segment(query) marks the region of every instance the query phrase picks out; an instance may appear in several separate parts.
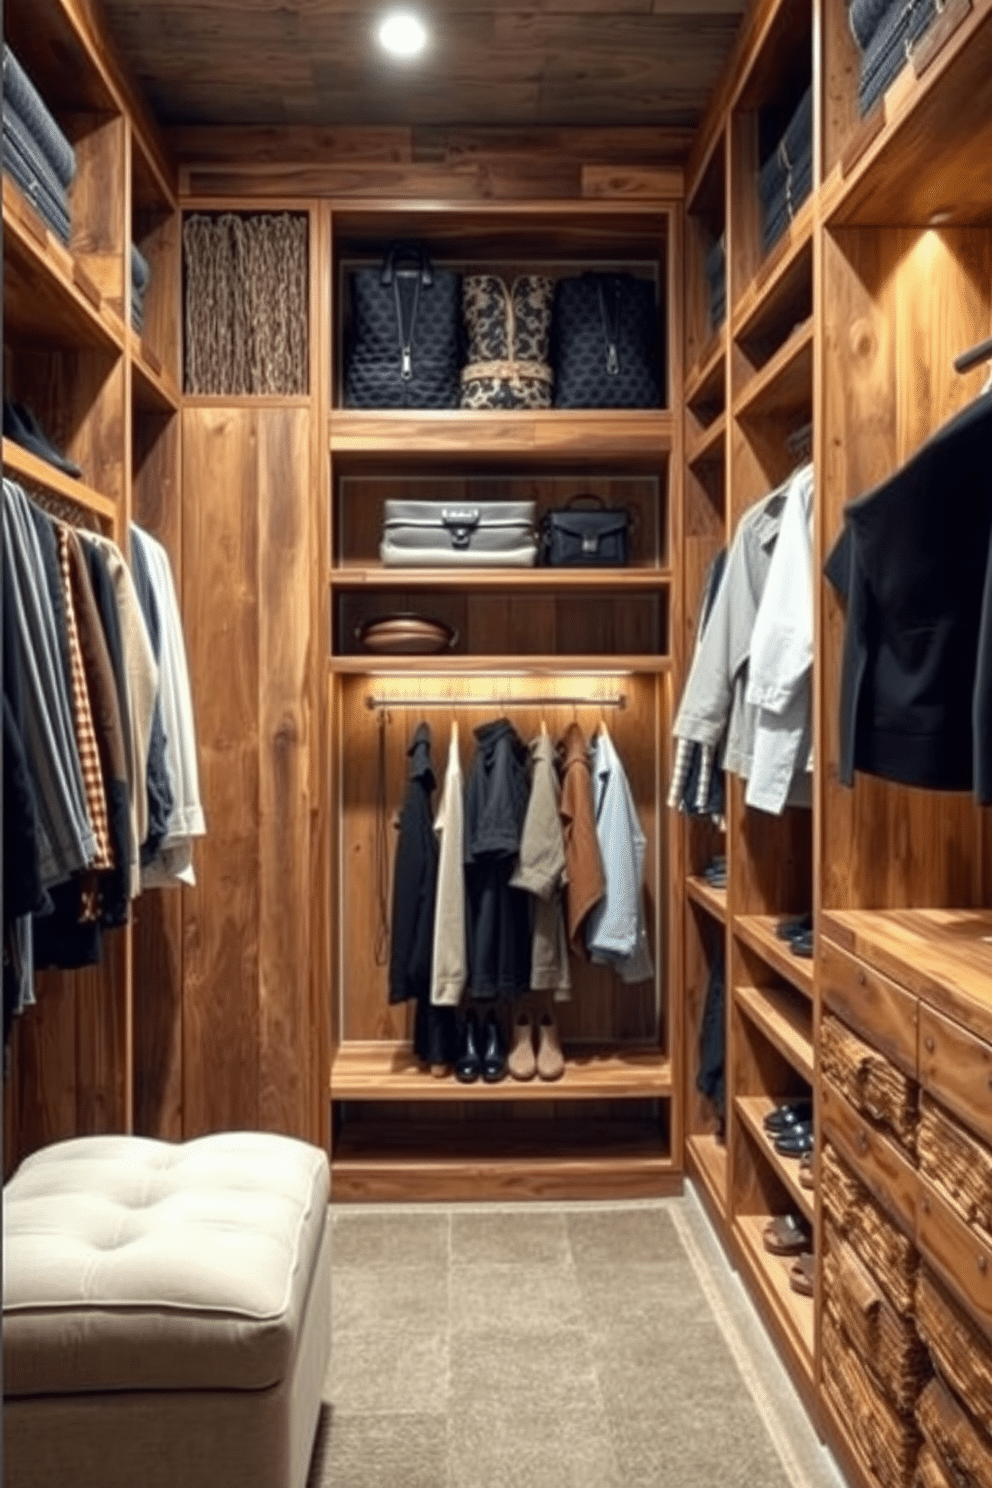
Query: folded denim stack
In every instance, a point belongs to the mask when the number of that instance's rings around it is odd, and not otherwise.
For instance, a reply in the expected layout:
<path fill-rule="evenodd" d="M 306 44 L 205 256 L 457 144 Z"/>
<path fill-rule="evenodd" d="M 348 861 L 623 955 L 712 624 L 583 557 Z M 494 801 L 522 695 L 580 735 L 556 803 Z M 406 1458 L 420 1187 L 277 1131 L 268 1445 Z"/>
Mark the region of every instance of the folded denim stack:
<path fill-rule="evenodd" d="M 144 326 L 144 304 L 145 296 L 151 276 L 151 266 L 132 242 L 130 249 L 131 299 L 131 325 L 140 335 Z"/>
<path fill-rule="evenodd" d="M 726 318 L 726 267 L 725 234 L 721 234 L 706 256 L 704 270 L 709 289 L 710 301 L 710 323 L 713 330 L 717 330 Z"/>
<path fill-rule="evenodd" d="M 866 115 L 907 63 L 913 46 L 931 24 L 939 10 L 938 0 L 852 0 L 849 10 L 849 21 L 852 33 L 862 54 L 859 87 L 859 108 L 862 116 Z"/>
<path fill-rule="evenodd" d="M 758 172 L 758 192 L 761 206 L 763 251 L 767 252 L 782 235 L 805 199 L 811 194 L 813 182 L 813 118 L 812 85 L 805 92 L 776 147 Z"/>
<path fill-rule="evenodd" d="M 65 244 L 71 237 L 71 209 L 69 190 L 75 177 L 76 163 L 73 148 L 50 113 L 40 95 L 6 44 L 3 53 L 3 167 L 36 208 L 47 224 Z"/>

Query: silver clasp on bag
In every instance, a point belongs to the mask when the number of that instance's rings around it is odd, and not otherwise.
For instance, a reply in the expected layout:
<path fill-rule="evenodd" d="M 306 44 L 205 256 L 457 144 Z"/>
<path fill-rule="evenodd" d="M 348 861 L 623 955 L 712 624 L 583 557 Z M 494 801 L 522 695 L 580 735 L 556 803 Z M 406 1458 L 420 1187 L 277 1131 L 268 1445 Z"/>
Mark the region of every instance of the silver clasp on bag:
<path fill-rule="evenodd" d="M 481 512 L 477 509 L 442 509 L 442 524 L 450 531 L 453 547 L 457 549 L 467 549 L 470 545 L 472 533 L 479 523 Z"/>
<path fill-rule="evenodd" d="M 599 542 L 599 538 L 598 534 L 592 533 L 587 533 L 582 536 L 581 545 L 581 549 L 583 553 L 594 554 L 598 552 Z"/>

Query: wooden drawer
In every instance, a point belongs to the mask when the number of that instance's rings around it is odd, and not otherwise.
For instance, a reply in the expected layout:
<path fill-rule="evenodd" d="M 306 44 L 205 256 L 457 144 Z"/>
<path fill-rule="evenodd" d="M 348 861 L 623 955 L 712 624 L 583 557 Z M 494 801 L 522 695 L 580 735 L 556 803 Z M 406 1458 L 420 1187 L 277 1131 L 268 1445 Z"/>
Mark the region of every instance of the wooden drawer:
<path fill-rule="evenodd" d="M 918 1422 L 928 1442 L 949 1470 L 952 1480 L 976 1488 L 992 1488 L 992 1444 L 978 1430 L 953 1393 L 938 1379 L 933 1379 L 922 1394 L 917 1415 Z"/>
<path fill-rule="evenodd" d="M 917 1217 L 917 1239 L 921 1251 L 939 1274 L 959 1295 L 976 1321 L 992 1337 L 992 1245 L 966 1223 L 928 1180 L 921 1178 Z"/>
<path fill-rule="evenodd" d="M 921 1084 L 977 1134 L 992 1142 L 992 1047 L 961 1026 L 921 1003 L 919 1022 L 919 1076 Z"/>
<path fill-rule="evenodd" d="M 820 965 L 824 1002 L 847 1024 L 858 1032 L 904 1072 L 915 1079 L 917 1072 L 917 998 L 883 975 L 823 937 L 820 941 Z"/>
<path fill-rule="evenodd" d="M 899 1314 L 887 1300 L 879 1284 L 849 1243 L 828 1222 L 823 1227 L 823 1250 L 824 1304 L 895 1410 L 902 1415 L 911 1414 L 920 1391 L 931 1374 L 930 1357 L 918 1334 L 913 1314 Z"/>
<path fill-rule="evenodd" d="M 916 1301 L 916 1313 L 919 1332 L 929 1350 L 936 1370 L 962 1399 L 968 1400 L 968 1409 L 992 1441 L 992 1340 L 981 1329 L 963 1305 L 944 1285 L 930 1266 L 924 1262 L 919 1271 Z"/>
<path fill-rule="evenodd" d="M 917 1172 L 900 1148 L 850 1104 L 828 1080 L 821 1081 L 821 1117 L 822 1129 L 857 1175 L 909 1234 L 914 1234 L 916 1220 Z"/>
<path fill-rule="evenodd" d="M 885 1397 L 865 1367 L 856 1349 L 827 1311 L 822 1320 L 822 1365 L 824 1390 L 858 1454 L 880 1488 L 912 1488 L 921 1437 L 912 1416 L 899 1414 Z"/>
<path fill-rule="evenodd" d="M 992 1245 L 992 1150 L 929 1094 L 923 1093 L 918 1143 L 920 1171 L 967 1224 Z"/>
<path fill-rule="evenodd" d="M 914 1311 L 918 1257 L 914 1234 L 895 1221 L 855 1174 L 849 1163 L 829 1141 L 824 1144 L 820 1166 L 820 1185 L 823 1203 L 824 1224 L 831 1226 L 837 1237 L 842 1238 L 866 1268 L 898 1314 L 909 1315 Z"/>
<path fill-rule="evenodd" d="M 821 1021 L 820 1074 L 829 1079 L 851 1104 L 878 1126 L 915 1161 L 917 1124 L 919 1117 L 919 1092 L 917 1082 L 876 1048 L 862 1039 L 837 1017 L 826 1012 Z"/>

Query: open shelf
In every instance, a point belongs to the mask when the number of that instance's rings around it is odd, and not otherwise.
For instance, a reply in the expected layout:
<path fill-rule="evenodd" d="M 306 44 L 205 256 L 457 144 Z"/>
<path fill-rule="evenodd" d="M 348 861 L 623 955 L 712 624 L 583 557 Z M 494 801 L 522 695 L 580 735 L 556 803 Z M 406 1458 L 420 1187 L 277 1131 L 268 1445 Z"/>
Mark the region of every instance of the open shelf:
<path fill-rule="evenodd" d="M 713 1133 L 695 1133 L 686 1137 L 687 1153 L 696 1173 L 721 1217 L 725 1217 L 727 1202 L 727 1175 L 728 1165 L 726 1145 L 718 1140 Z"/>
<path fill-rule="evenodd" d="M 747 383 L 735 402 L 735 413 L 738 418 L 761 417 L 773 415 L 790 417 L 812 409 L 814 323 L 811 317 L 794 329 L 787 339 L 761 369 Z"/>
<path fill-rule="evenodd" d="M 468 466 L 552 462 L 561 473 L 577 467 L 587 471 L 591 461 L 621 462 L 627 471 L 637 468 L 654 470 L 673 444 L 673 418 L 669 410 L 574 410 L 472 412 L 467 410 L 375 411 L 334 410 L 330 417 L 330 449 L 337 463 L 360 456 L 363 468 L 435 465 L 439 454 Z"/>
<path fill-rule="evenodd" d="M 775 1109 L 778 1102 L 765 1096 L 736 1096 L 734 1104 L 735 1112 L 752 1137 L 756 1147 L 775 1172 L 779 1180 L 788 1191 L 797 1208 L 810 1225 L 814 1225 L 815 1213 L 814 1191 L 803 1188 L 798 1179 L 799 1159 L 789 1159 L 778 1153 L 763 1125 L 764 1117 Z"/>
<path fill-rule="evenodd" d="M 360 590 L 467 589 L 477 590 L 526 589 L 584 592 L 615 591 L 620 582 L 625 590 L 653 591 L 671 584 L 671 572 L 667 569 L 644 567 L 630 567 L 587 569 L 552 568 L 548 567 L 490 569 L 465 566 L 454 568 L 405 567 L 401 568 L 344 564 L 331 570 L 330 583 L 338 590 Z"/>
<path fill-rule="evenodd" d="M 789 1270 L 794 1258 L 773 1255 L 764 1248 L 762 1235 L 769 1216 L 757 1215 L 736 1215 L 734 1222 L 734 1234 L 738 1240 L 743 1257 L 754 1280 L 760 1288 L 776 1320 L 791 1342 L 797 1359 L 808 1376 L 812 1378 L 814 1350 L 814 1300 L 795 1292 L 789 1284 Z"/>
<path fill-rule="evenodd" d="M 491 654 L 403 655 L 339 655 L 328 659 L 330 673 L 366 675 L 441 675 L 458 674 L 504 676 L 511 672 L 516 676 L 552 677 L 561 674 L 584 674 L 616 676 L 626 673 L 663 674 L 671 671 L 670 657 L 646 653 L 634 655 L 570 655 L 558 653 L 546 655 L 517 653 L 510 660 L 504 655 Z"/>
<path fill-rule="evenodd" d="M 179 409 L 179 392 L 166 376 L 161 363 L 149 345 L 136 334 L 132 328 L 128 332 L 131 357 L 133 397 L 137 406 L 150 412 L 163 413 L 173 413 Z"/>
<path fill-rule="evenodd" d="M 755 951 L 787 981 L 805 996 L 812 999 L 813 993 L 813 961 L 792 955 L 787 943 L 775 935 L 775 927 L 780 920 L 788 916 L 748 915 L 734 917 L 734 931 L 738 938 Z"/>
<path fill-rule="evenodd" d="M 696 467 L 708 464 L 716 464 L 722 462 L 724 454 L 724 445 L 727 423 L 725 412 L 721 412 L 703 431 L 701 435 L 695 439 L 687 442 L 686 461 L 688 465 Z"/>
<path fill-rule="evenodd" d="M 734 991 L 735 1003 L 741 1010 L 798 1073 L 811 1085 L 814 1078 L 814 1054 L 812 1041 L 810 1011 L 804 1007 L 797 1007 L 792 996 L 787 990 L 774 987 L 751 987 L 737 986 Z"/>
<path fill-rule="evenodd" d="M 725 923 L 727 915 L 727 890 L 712 887 L 705 879 L 697 876 L 691 876 L 686 879 L 686 892 L 688 897 L 705 909 L 721 923 Z"/>
<path fill-rule="evenodd" d="M 812 238 L 815 219 L 815 193 L 803 203 L 783 235 L 775 244 L 739 297 L 733 309 L 733 333 L 735 339 L 752 336 L 765 318 L 776 314 L 784 300 L 793 292 L 797 279 L 812 269 Z"/>
<path fill-rule="evenodd" d="M 5 437 L 2 443 L 3 469 L 31 486 L 40 487 L 112 522 L 117 512 L 117 506 L 111 499 L 92 489 L 79 480 L 65 474 Z"/>
<path fill-rule="evenodd" d="M 436 1079 L 417 1062 L 408 1045 L 374 1044 L 341 1045 L 331 1063 L 330 1096 L 335 1100 L 459 1102 L 668 1098 L 672 1092 L 671 1064 L 666 1055 L 654 1048 L 565 1047 L 566 1063 L 562 1078 L 552 1082 L 537 1079 L 521 1082 L 510 1078 L 493 1085 L 480 1081 L 465 1085 L 452 1074 Z"/>
<path fill-rule="evenodd" d="M 7 175 L 3 176 L 4 293 L 4 318 L 6 339 L 30 341 L 34 346 L 45 345 L 81 347 L 120 352 L 123 342 L 123 327 L 118 318 L 108 313 L 100 289 L 73 256 L 47 228 Z"/>
<path fill-rule="evenodd" d="M 694 409 L 710 405 L 722 406 L 724 399 L 724 377 L 727 336 L 726 322 L 712 336 L 704 348 L 699 364 L 689 372 L 685 384 L 685 400 L 687 408 Z"/>

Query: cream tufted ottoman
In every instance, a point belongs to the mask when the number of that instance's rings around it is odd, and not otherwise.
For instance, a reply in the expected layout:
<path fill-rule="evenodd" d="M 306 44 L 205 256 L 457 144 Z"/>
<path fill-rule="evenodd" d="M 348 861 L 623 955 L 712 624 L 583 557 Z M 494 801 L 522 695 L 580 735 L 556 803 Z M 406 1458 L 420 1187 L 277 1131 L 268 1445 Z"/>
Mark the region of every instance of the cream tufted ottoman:
<path fill-rule="evenodd" d="M 175 1145 L 133 1137 L 92 1137 L 57 1144 L 26 1159 L 4 1188 L 3 1361 L 4 1488 L 301 1488 L 306 1480 L 330 1348 L 329 1170 L 325 1153 L 305 1143 L 270 1134 L 230 1132 Z"/>

